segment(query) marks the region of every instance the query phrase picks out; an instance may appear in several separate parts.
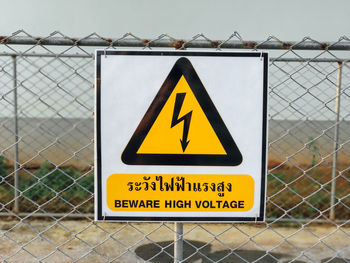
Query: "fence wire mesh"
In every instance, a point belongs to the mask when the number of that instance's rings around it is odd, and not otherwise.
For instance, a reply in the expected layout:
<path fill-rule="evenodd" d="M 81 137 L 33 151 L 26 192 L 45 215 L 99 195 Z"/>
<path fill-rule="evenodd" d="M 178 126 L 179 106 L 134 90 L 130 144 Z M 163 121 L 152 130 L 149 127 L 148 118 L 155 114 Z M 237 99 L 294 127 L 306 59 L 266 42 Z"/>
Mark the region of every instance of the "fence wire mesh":
<path fill-rule="evenodd" d="M 129 33 L 117 39 L 104 38 L 95 33 L 80 39 L 68 37 L 57 31 L 44 38 L 34 37 L 22 30 L 6 37 L 0 36 L 0 250 L 0 258 L 5 262 L 174 262 L 174 223 L 94 223 L 93 218 L 93 157 L 94 59 L 93 51 L 98 48 L 119 49 L 209 49 L 221 51 L 226 50 L 268 50 L 270 54 L 269 75 L 269 165 L 267 184 L 267 219 L 265 223 L 255 224 L 204 224 L 186 223 L 181 234 L 175 236 L 183 241 L 183 262 L 350 262 L 350 63 L 350 39 L 345 36 L 334 42 L 320 42 L 307 37 L 298 42 L 283 42 L 272 36 L 264 41 L 246 41 L 236 32 L 224 41 L 212 40 L 200 33 L 189 40 L 175 39 L 165 34 L 153 39 L 141 39 Z"/>

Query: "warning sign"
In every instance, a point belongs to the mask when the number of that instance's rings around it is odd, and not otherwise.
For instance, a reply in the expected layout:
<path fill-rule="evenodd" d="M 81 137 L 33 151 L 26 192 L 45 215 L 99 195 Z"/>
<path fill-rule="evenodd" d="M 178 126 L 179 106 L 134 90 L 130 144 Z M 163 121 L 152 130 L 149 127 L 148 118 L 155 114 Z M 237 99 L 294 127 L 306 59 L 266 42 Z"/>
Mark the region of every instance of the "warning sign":
<path fill-rule="evenodd" d="M 266 53 L 197 52 L 175 51 L 104 51 L 96 51 L 96 108 L 95 165 L 96 183 L 95 214 L 96 220 L 129 221 L 246 221 L 263 221 L 265 210 L 266 150 L 267 126 L 267 65 L 268 57 Z"/>
<path fill-rule="evenodd" d="M 122 155 L 123 162 L 127 164 L 142 165 L 237 165 L 242 162 L 242 156 L 219 114 L 190 62 L 187 58 L 183 57 L 177 60 L 132 137 Z"/>

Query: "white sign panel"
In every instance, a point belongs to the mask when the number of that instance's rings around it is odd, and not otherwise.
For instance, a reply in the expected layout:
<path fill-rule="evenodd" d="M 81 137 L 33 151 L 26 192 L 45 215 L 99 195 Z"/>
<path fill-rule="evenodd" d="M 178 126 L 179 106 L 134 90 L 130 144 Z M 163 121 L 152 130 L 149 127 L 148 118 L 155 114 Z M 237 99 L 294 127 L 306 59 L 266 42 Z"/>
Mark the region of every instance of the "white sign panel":
<path fill-rule="evenodd" d="M 220 221 L 224 222 L 241 221 L 263 221 L 265 212 L 266 152 L 267 128 L 267 71 L 268 57 L 267 53 L 247 52 L 243 53 L 231 52 L 157 51 L 104 51 L 96 51 L 96 62 L 95 175 L 95 220 L 128 221 Z"/>

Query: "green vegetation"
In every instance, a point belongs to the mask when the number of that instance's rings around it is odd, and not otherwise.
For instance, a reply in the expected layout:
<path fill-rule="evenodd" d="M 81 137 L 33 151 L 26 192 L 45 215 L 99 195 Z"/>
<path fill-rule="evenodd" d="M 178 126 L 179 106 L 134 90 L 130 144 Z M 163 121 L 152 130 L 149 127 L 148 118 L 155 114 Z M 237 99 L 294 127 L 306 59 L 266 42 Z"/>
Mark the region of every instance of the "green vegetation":
<path fill-rule="evenodd" d="M 48 163 L 44 163 L 39 169 L 32 173 L 19 173 L 19 188 L 21 195 L 19 200 L 20 206 L 20 211 L 24 212 L 28 211 L 32 211 L 39 208 L 39 207 L 51 212 L 63 212 L 74 209 L 77 209 L 82 212 L 93 212 L 93 203 L 91 197 L 94 190 L 94 177 L 92 173 L 84 173 L 71 167 L 66 167 L 60 168 L 54 167 Z M 8 209 L 11 209 L 14 196 L 13 181 L 13 176 L 9 176 L 0 183 L 0 203 L 5 204 Z M 8 168 L 4 162 L 4 158 L 0 158 L 0 175 L 4 178 L 8 172 Z M 92 201 L 83 202 L 90 199 Z"/>
<path fill-rule="evenodd" d="M 309 138 L 310 142 L 308 143 L 308 147 L 312 152 L 312 156 L 311 165 L 308 167 L 310 168 L 315 166 L 316 164 L 316 157 L 317 159 L 316 154 L 320 153 L 319 152 L 319 149 L 316 144 L 313 137 L 311 137 Z"/>
<path fill-rule="evenodd" d="M 32 177 L 28 178 L 22 178 L 19 182 L 19 188 L 23 193 L 24 196 L 37 203 L 41 204 L 59 195 L 65 200 L 75 205 L 80 203 L 90 196 L 94 189 L 94 181 L 93 174 L 84 175 L 79 171 L 70 167 L 58 168 L 54 168 L 46 162 L 45 164 L 38 169 Z"/>
<path fill-rule="evenodd" d="M 19 203 L 21 212 L 31 212 L 37 210 L 43 210 L 47 212 L 61 212 L 66 213 L 72 211 L 78 211 L 84 213 L 92 213 L 94 208 L 92 194 L 94 190 L 94 176 L 90 171 L 85 172 L 69 167 L 55 167 L 48 163 L 44 163 L 39 169 L 33 170 L 24 169 L 19 172 L 19 188 L 20 192 Z M 319 216 L 323 210 L 328 217 L 330 201 L 330 191 L 331 167 L 327 166 L 318 166 L 309 170 L 307 174 L 303 172 L 308 169 L 307 167 L 301 168 L 286 166 L 280 166 L 267 176 L 267 193 L 268 199 L 266 211 L 269 218 L 277 218 L 283 216 L 297 218 L 314 218 Z M 8 210 L 12 210 L 14 195 L 12 167 L 7 167 L 7 160 L 0 156 L 0 204 L 5 206 Z M 345 207 L 350 205 L 350 200 L 344 197 L 348 195 L 350 171 L 345 171 L 343 175 L 337 179 L 337 197 L 342 198 L 342 204 L 336 207 L 337 218 L 346 219 L 350 218 Z"/>
<path fill-rule="evenodd" d="M 276 218 L 283 216 L 303 219 L 304 218 L 314 218 L 323 215 L 329 217 L 329 210 L 331 194 L 331 171 L 332 167 L 327 165 L 314 167 L 306 173 L 303 172 L 311 167 L 300 168 L 288 166 L 280 167 L 268 175 L 267 186 L 267 195 L 270 199 L 267 203 L 267 217 Z M 338 219 L 349 219 L 350 216 L 346 209 L 350 204 L 350 200 L 343 197 L 348 196 L 348 187 L 349 183 L 347 178 L 349 177 L 346 171 L 342 177 L 337 178 L 336 191 L 337 198 L 343 198 L 342 202 L 336 206 L 336 214 Z M 285 215 L 286 210 L 288 215 Z"/>
<path fill-rule="evenodd" d="M 8 167 L 7 166 L 5 162 L 6 162 L 6 159 L 2 156 L 0 156 L 0 177 L 5 177 L 7 174 Z"/>

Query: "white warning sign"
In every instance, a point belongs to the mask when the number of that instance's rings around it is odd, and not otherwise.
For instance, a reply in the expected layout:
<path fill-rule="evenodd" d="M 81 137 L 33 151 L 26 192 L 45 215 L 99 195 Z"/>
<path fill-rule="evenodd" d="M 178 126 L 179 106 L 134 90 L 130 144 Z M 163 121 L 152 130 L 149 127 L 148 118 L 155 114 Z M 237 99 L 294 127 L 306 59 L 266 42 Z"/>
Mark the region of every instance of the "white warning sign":
<path fill-rule="evenodd" d="M 95 146 L 96 187 L 95 216 L 97 220 L 127 221 L 260 221 L 264 220 L 265 202 L 267 117 L 267 65 L 268 57 L 266 53 L 191 52 L 131 51 L 96 51 L 96 129 Z"/>

